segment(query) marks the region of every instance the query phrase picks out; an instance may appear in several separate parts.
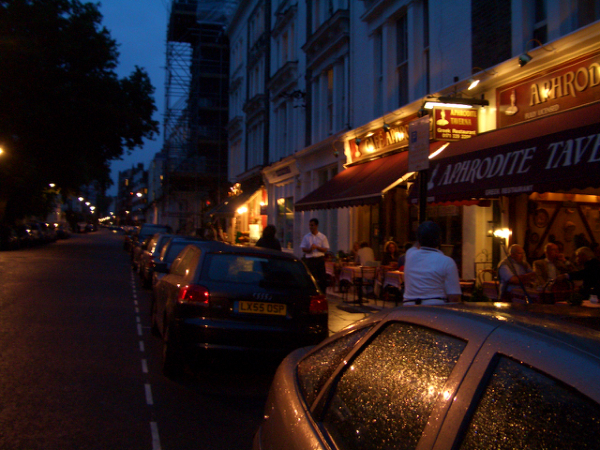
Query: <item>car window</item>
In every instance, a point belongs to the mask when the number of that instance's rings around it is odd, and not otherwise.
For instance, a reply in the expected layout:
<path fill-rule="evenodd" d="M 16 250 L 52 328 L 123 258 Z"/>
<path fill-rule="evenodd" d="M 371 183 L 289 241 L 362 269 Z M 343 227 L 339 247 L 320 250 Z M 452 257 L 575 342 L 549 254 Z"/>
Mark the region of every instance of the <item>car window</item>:
<path fill-rule="evenodd" d="M 460 449 L 480 449 L 484 448 L 505 449 L 527 449 L 600 448 L 600 405 L 561 382 L 524 364 L 505 357 L 499 357 L 497 363 L 470 422 Z"/>
<path fill-rule="evenodd" d="M 172 267 L 170 273 L 173 274 L 184 277 L 188 277 L 192 276 L 198 263 L 199 259 L 199 253 L 198 249 L 190 248 L 186 250 L 177 258 Z"/>
<path fill-rule="evenodd" d="M 168 263 L 173 262 L 178 255 L 189 243 L 187 242 L 173 242 L 161 255 L 161 260 Z"/>
<path fill-rule="evenodd" d="M 333 393 L 324 415 L 323 426 L 340 449 L 415 449 L 436 402 L 443 393 L 444 386 L 466 345 L 464 341 L 431 329 L 409 324 L 394 322 L 385 327 L 345 369 Z"/>
<path fill-rule="evenodd" d="M 253 284 L 269 287 L 298 288 L 302 289 L 309 288 L 314 286 L 305 267 L 300 261 L 296 260 L 258 255 L 236 254 L 219 254 L 208 255 L 206 277 L 213 281 L 232 283 Z"/>
<path fill-rule="evenodd" d="M 297 371 L 300 388 L 306 402 L 310 407 L 315 400 L 324 385 L 352 348 L 360 339 L 370 331 L 372 327 L 365 327 L 365 328 L 352 332 L 326 345 L 317 351 L 309 355 L 298 364 Z"/>

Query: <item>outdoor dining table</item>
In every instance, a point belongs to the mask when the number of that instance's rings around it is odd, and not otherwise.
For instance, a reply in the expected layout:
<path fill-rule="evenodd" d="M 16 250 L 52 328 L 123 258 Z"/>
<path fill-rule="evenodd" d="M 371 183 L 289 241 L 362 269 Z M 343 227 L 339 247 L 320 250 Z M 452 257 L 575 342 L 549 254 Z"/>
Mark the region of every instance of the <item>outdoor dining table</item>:
<path fill-rule="evenodd" d="M 355 265 L 351 266 L 346 266 L 342 267 L 340 273 L 339 278 L 340 286 L 343 281 L 347 281 L 351 285 L 356 286 L 356 292 L 358 296 L 358 303 L 361 304 L 363 303 L 363 266 L 358 266 Z"/>
<path fill-rule="evenodd" d="M 403 278 L 404 272 L 403 272 L 397 270 L 393 271 L 386 271 L 383 282 L 383 286 L 384 290 L 387 286 L 392 286 L 396 288 L 401 289 L 403 282 Z"/>

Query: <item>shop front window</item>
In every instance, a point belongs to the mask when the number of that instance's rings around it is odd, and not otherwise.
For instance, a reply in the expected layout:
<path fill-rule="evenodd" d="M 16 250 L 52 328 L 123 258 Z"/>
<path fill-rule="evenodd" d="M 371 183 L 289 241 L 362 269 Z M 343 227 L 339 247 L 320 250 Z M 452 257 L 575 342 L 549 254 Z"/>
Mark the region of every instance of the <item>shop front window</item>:
<path fill-rule="evenodd" d="M 287 197 L 277 199 L 277 232 L 282 248 L 287 248 L 291 249 L 293 246 L 293 224 L 294 218 L 293 201 L 293 197 Z"/>

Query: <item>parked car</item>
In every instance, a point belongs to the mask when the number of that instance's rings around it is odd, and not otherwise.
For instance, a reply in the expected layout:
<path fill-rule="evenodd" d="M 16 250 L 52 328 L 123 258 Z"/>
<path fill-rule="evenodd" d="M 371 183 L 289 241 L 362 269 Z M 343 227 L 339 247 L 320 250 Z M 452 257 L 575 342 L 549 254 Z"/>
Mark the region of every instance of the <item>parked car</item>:
<path fill-rule="evenodd" d="M 533 305 L 487 304 L 458 304 L 442 306 L 402 307 L 375 315 L 335 334 L 313 349 L 300 349 L 290 354 L 278 368 L 269 393 L 263 421 L 254 439 L 253 449 L 380 449 L 384 448 L 421 449 L 525 449 L 600 448 L 600 382 L 600 311 L 586 308 Z"/>
<path fill-rule="evenodd" d="M 37 222 L 27 222 L 26 226 L 30 233 L 32 237 L 32 245 L 40 245 L 46 243 L 46 237 L 39 223 Z"/>
<path fill-rule="evenodd" d="M 151 285 L 153 290 L 157 283 L 169 270 L 173 262 L 180 252 L 188 245 L 198 241 L 202 241 L 205 239 L 200 238 L 184 236 L 171 235 L 172 237 L 168 239 L 162 248 L 155 265 L 152 275 Z"/>
<path fill-rule="evenodd" d="M 123 249 L 128 252 L 131 252 L 132 246 L 133 237 L 138 234 L 139 228 L 139 227 L 128 226 L 124 226 L 123 229 L 125 235 L 124 240 Z"/>
<path fill-rule="evenodd" d="M 15 250 L 20 248 L 20 240 L 15 227 L 7 225 L 0 225 L 0 250 Z"/>
<path fill-rule="evenodd" d="M 174 232 L 171 227 L 167 225 L 153 224 L 143 224 L 136 233 L 131 236 L 130 245 L 129 243 L 130 250 L 130 254 L 132 263 L 137 270 L 137 266 L 133 263 L 139 256 L 140 248 L 144 241 L 156 233 L 165 233 L 170 234 Z"/>
<path fill-rule="evenodd" d="M 141 252 L 137 261 L 138 272 L 139 272 L 142 282 L 143 287 L 150 288 L 152 284 L 152 276 L 155 265 L 158 261 L 162 249 L 165 244 L 174 235 L 161 233 L 156 233 L 148 239 L 142 247 Z"/>
<path fill-rule="evenodd" d="M 181 373 L 186 362 L 200 351 L 212 350 L 286 352 L 299 347 L 316 344 L 328 336 L 328 313 L 326 296 L 319 291 L 314 279 L 300 260 L 291 254 L 253 247 L 235 246 L 216 241 L 200 241 L 185 247 L 178 255 L 167 274 L 156 285 L 152 313 L 152 324 L 155 332 L 163 337 L 163 369 L 166 376 L 175 376 Z"/>
<path fill-rule="evenodd" d="M 57 238 L 57 235 L 53 225 L 44 222 L 40 222 L 39 224 L 41 231 L 42 229 L 42 234 L 44 242 L 47 243 L 56 242 Z"/>
<path fill-rule="evenodd" d="M 70 238 L 71 234 L 68 224 L 64 223 L 57 223 L 55 227 L 58 240 L 59 239 L 65 239 Z"/>
<path fill-rule="evenodd" d="M 35 241 L 33 234 L 31 230 L 28 226 L 24 224 L 20 224 L 15 226 L 14 228 L 19 239 L 19 247 L 22 248 L 32 247 L 34 245 Z"/>

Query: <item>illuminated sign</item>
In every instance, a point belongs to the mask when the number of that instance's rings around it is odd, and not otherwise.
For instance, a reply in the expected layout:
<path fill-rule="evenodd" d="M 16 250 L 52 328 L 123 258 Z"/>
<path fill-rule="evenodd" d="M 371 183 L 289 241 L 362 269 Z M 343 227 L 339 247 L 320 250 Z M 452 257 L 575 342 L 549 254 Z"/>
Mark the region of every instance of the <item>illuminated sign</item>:
<path fill-rule="evenodd" d="M 477 135 L 478 127 L 478 113 L 477 109 L 457 109 L 442 107 L 435 107 L 433 110 L 433 139 L 445 141 L 457 141 L 467 139 Z"/>

